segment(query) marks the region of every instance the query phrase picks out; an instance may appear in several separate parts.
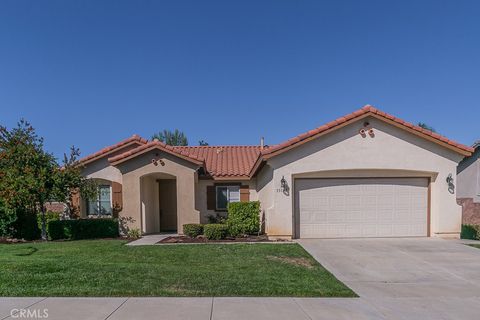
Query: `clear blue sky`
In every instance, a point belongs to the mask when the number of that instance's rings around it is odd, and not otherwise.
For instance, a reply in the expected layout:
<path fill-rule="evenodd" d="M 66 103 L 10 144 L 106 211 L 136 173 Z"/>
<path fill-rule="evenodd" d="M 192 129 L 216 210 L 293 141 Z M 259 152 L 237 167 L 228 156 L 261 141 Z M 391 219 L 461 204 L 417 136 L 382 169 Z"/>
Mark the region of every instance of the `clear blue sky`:
<path fill-rule="evenodd" d="M 480 137 L 480 1 L 289 1 L 283 0 L 261 1 L 98 1 L 45 1 L 1 0 L 0 5 L 0 123 L 11 128 L 22 116 L 30 121 L 45 138 L 47 149 L 59 157 L 72 144 L 81 148 L 83 156 L 137 133 L 148 138 L 156 131 L 166 128 L 179 128 L 185 132 L 193 145 L 202 138 L 211 144 L 257 144 L 263 135 L 269 145 L 277 143 L 369 104 L 412 122 L 426 122 L 448 137 L 469 145 Z"/>

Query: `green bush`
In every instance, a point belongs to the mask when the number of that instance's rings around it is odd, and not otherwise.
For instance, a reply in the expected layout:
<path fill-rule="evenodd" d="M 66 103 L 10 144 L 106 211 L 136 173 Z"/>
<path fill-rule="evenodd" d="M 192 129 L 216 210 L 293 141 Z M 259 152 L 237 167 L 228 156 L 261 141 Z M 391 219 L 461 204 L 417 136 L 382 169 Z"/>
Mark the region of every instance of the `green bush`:
<path fill-rule="evenodd" d="M 229 231 L 232 236 L 235 236 L 247 234 L 255 234 L 259 232 L 260 226 L 260 201 L 252 201 L 250 202 L 237 202 L 229 203 L 228 208 L 228 216 L 226 222 L 229 228 Z"/>
<path fill-rule="evenodd" d="M 1 201 L 0 202 L 0 238 L 3 237 L 8 238 L 13 236 L 14 232 L 14 222 L 16 221 L 17 217 L 14 211 L 9 209 L 5 207 Z"/>
<path fill-rule="evenodd" d="M 57 220 L 53 220 L 47 223 L 47 234 L 49 239 L 52 240 L 65 239 L 67 238 L 66 233 L 66 222 L 64 222 L 69 220 L 61 220 L 63 221 Z"/>
<path fill-rule="evenodd" d="M 461 238 L 464 239 L 480 240 L 480 225 L 462 225 L 461 234 Z"/>
<path fill-rule="evenodd" d="M 127 237 L 131 239 L 137 239 L 141 237 L 141 233 L 139 229 L 137 228 L 133 228 L 135 229 L 129 229 L 127 233 Z"/>
<path fill-rule="evenodd" d="M 61 239 L 75 240 L 84 239 L 107 238 L 114 238 L 119 236 L 119 228 L 117 219 L 81 219 L 77 220 L 53 220 L 48 223 L 47 229 L 50 239 L 54 240 Z"/>
<path fill-rule="evenodd" d="M 194 238 L 198 236 L 203 234 L 203 225 L 201 224 L 184 224 L 183 227 L 183 234 L 189 237 Z"/>
<path fill-rule="evenodd" d="M 13 224 L 13 237 L 18 239 L 33 240 L 39 239 L 41 235 L 41 230 L 38 226 L 36 213 L 20 209 L 16 210 L 16 220 Z"/>
<path fill-rule="evenodd" d="M 204 234 L 207 239 L 212 240 L 219 240 L 224 239 L 227 237 L 228 233 L 228 226 L 224 224 L 207 224 L 205 225 L 204 226 Z"/>
<path fill-rule="evenodd" d="M 56 212 L 51 211 L 47 211 L 45 214 L 46 226 L 50 221 L 59 220 L 60 220 L 60 214 Z M 39 213 L 37 215 L 37 221 L 38 227 L 41 231 L 42 225 L 42 215 L 43 214 Z"/>

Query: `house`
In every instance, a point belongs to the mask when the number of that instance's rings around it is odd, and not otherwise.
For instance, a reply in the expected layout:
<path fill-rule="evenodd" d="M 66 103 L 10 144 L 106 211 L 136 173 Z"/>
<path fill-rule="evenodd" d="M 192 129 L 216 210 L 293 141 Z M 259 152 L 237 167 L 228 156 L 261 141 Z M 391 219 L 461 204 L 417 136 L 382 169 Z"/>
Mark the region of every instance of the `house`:
<path fill-rule="evenodd" d="M 112 214 L 130 218 L 131 227 L 140 229 L 144 234 L 168 231 L 182 232 L 182 225 L 188 223 L 206 223 L 209 216 L 225 213 L 228 202 L 260 200 L 265 224 L 265 233 L 274 238 L 400 237 L 427 236 L 458 237 L 461 226 L 461 207 L 456 203 L 455 186 L 457 164 L 465 157 L 472 154 L 473 148 L 452 141 L 437 134 L 420 128 L 368 105 L 359 110 L 275 146 L 194 146 L 182 147 L 170 146 L 158 141 L 148 141 L 136 135 L 81 160 L 84 175 L 99 181 L 99 195 L 95 201 L 80 201 L 82 215 Z"/>
<path fill-rule="evenodd" d="M 477 141 L 473 146 L 474 150 L 475 150 L 472 156 L 466 158 L 459 164 L 457 172 L 458 185 L 457 196 L 457 202 L 462 205 L 463 211 L 463 224 L 480 224 L 480 141 Z"/>

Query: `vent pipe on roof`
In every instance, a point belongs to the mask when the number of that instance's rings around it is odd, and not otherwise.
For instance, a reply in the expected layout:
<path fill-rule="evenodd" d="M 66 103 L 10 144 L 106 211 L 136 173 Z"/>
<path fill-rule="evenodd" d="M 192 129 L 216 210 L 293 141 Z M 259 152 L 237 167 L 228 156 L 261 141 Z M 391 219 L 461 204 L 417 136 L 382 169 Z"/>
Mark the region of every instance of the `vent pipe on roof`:
<path fill-rule="evenodd" d="M 260 148 L 263 150 L 264 149 L 265 141 L 264 137 L 261 137 L 260 142 Z"/>

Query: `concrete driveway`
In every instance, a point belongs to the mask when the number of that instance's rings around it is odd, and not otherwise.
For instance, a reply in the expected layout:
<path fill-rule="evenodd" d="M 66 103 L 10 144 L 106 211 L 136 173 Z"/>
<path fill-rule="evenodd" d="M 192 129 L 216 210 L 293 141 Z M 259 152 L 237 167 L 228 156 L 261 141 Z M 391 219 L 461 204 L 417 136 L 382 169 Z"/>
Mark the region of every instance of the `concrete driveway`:
<path fill-rule="evenodd" d="M 446 240 L 431 238 L 407 238 L 405 239 L 355 239 L 323 240 L 298 240 L 301 245 L 324 266 L 359 295 L 364 302 L 374 307 L 386 319 L 461 319 L 478 318 L 480 313 L 480 249 L 469 247 L 457 240 Z"/>

